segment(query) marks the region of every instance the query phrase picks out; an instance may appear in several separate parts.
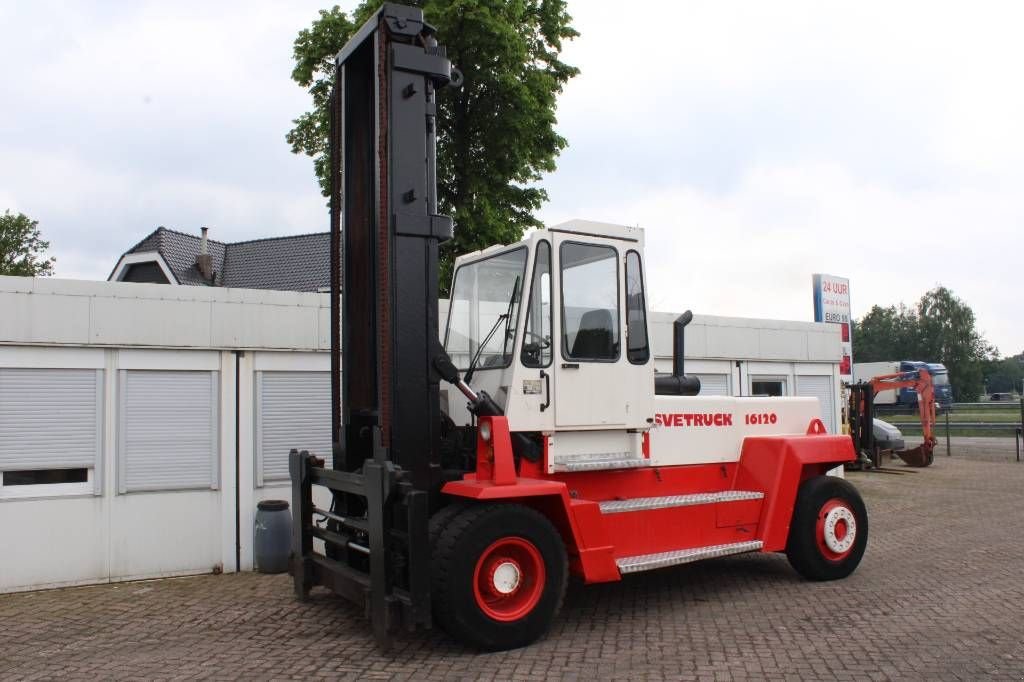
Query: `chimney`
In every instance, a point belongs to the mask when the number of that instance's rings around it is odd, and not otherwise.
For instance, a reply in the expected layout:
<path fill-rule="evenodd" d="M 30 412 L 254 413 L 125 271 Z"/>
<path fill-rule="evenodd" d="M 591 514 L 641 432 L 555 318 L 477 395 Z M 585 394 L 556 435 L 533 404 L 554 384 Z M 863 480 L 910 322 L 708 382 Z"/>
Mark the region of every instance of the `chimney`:
<path fill-rule="evenodd" d="M 196 265 L 203 277 L 208 280 L 213 280 L 214 275 L 212 263 L 212 257 L 208 252 L 208 228 L 204 225 L 201 229 L 201 236 L 200 251 L 196 261 Z"/>

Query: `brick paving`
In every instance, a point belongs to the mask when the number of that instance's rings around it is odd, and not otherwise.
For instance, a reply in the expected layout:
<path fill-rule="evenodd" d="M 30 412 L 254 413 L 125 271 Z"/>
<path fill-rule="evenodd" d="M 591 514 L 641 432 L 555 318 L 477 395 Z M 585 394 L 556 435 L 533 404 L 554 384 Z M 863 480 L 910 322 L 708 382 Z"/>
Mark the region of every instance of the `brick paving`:
<path fill-rule="evenodd" d="M 133 583 L 0 596 L 0 678 L 317 679 L 693 679 L 713 681 L 750 679 L 867 680 L 906 679 L 1022 679 L 1024 668 L 1024 517 L 1021 510 L 1024 464 L 942 456 L 930 469 L 904 474 L 850 474 L 867 500 L 871 522 L 869 548 L 860 569 L 847 580 L 828 583 L 804 583 L 779 554 L 738 556 L 632 576 L 617 584 L 585 587 L 571 583 L 563 611 L 548 638 L 528 648 L 484 655 L 460 647 L 436 632 L 400 636 L 389 653 L 378 652 L 357 609 L 319 589 L 307 605 L 293 600 L 288 576 L 226 575 Z"/>

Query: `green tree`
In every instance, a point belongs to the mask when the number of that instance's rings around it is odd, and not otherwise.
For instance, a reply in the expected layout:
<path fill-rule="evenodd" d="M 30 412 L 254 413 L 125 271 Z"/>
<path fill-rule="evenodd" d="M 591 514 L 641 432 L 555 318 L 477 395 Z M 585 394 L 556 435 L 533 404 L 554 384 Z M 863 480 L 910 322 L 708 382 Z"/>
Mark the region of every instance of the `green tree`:
<path fill-rule="evenodd" d="M 517 241 L 526 229 L 542 225 L 533 215 L 548 197 L 545 191 L 536 185 L 543 173 L 555 170 L 555 159 L 568 142 L 555 132 L 556 95 L 579 70 L 559 60 L 563 41 L 577 36 L 563 0 L 415 0 L 409 3 L 422 7 L 453 63 L 461 69 L 466 80 L 460 89 L 443 91 L 438 103 L 438 197 L 441 211 L 452 216 L 456 223 L 455 237 L 442 252 L 441 289 L 447 294 L 454 255 L 496 244 Z M 315 172 L 326 197 L 328 189 L 328 103 L 334 72 L 333 57 L 368 16 L 379 6 L 379 2 L 363 2 L 350 17 L 336 6 L 322 11 L 310 28 L 301 31 L 294 44 L 294 80 L 310 91 L 314 109 L 298 117 L 286 138 L 293 152 L 313 156 Z"/>
<path fill-rule="evenodd" d="M 55 258 L 45 258 L 45 252 L 49 247 L 49 242 L 42 239 L 38 227 L 38 223 L 21 213 L 13 214 L 6 209 L 0 219 L 0 275 L 10 275 L 35 277 L 52 275 Z"/>
<path fill-rule="evenodd" d="M 976 329 L 973 310 L 947 288 L 939 286 L 923 295 L 917 306 L 919 324 L 920 354 L 925 358 L 937 358 L 947 366 L 956 401 L 976 401 L 983 391 L 982 362 L 996 350 L 990 346 Z"/>
<path fill-rule="evenodd" d="M 856 359 L 860 362 L 871 362 L 907 358 L 913 356 L 917 349 L 918 322 L 916 313 L 904 305 L 884 307 L 873 306 L 863 318 L 855 321 L 853 329 Z"/>
<path fill-rule="evenodd" d="M 946 287 L 939 286 L 923 295 L 914 308 L 908 308 L 902 304 L 885 308 L 873 306 L 865 316 L 854 323 L 854 358 L 859 362 L 899 360 L 922 360 L 928 362 L 940 362 L 946 365 L 956 401 L 964 402 L 977 400 L 983 389 L 983 364 L 995 351 L 976 329 L 974 311 Z"/>
<path fill-rule="evenodd" d="M 1024 364 L 1015 357 L 1001 359 L 995 358 L 985 361 L 983 368 L 983 379 L 988 393 L 1009 393 L 1022 390 L 1022 379 L 1024 379 Z"/>

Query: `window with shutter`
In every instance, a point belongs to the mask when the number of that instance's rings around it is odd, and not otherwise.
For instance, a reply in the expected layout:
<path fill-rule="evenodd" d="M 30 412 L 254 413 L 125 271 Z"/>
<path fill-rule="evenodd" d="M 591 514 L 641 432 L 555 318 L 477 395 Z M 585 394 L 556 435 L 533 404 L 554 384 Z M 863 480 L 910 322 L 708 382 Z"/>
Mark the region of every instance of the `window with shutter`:
<path fill-rule="evenodd" d="M 119 490 L 123 492 L 217 488 L 219 479 L 218 372 L 204 371 L 121 370 L 119 378 L 119 425 L 118 438 Z"/>
<path fill-rule="evenodd" d="M 836 433 L 834 392 L 832 376 L 823 375 L 799 375 L 797 379 L 797 396 L 815 397 L 819 399 L 822 421 L 830 433 Z"/>
<path fill-rule="evenodd" d="M 0 473 L 0 483 L 5 493 L 25 494 L 31 486 L 33 494 L 102 492 L 100 476 L 103 430 L 103 371 L 96 369 L 24 368 L 2 367 L 0 371 Z"/>
<path fill-rule="evenodd" d="M 307 450 L 324 457 L 329 463 L 331 454 L 330 378 L 328 372 L 259 371 L 256 375 L 256 485 L 261 486 L 266 483 L 289 480 L 288 455 L 291 449 Z"/>
<path fill-rule="evenodd" d="M 698 374 L 697 376 L 701 383 L 700 395 L 704 396 L 709 395 L 729 396 L 729 376 L 726 374 Z"/>

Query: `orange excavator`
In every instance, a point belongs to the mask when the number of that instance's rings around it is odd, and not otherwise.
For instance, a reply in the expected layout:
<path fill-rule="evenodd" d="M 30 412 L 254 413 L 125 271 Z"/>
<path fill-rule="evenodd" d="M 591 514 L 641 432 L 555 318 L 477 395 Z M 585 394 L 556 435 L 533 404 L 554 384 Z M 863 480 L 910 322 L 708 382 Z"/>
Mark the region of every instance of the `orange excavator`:
<path fill-rule="evenodd" d="M 875 437 L 874 424 L 874 398 L 879 392 L 892 389 L 911 388 L 916 391 L 918 398 L 918 408 L 923 436 L 922 445 L 908 449 L 891 449 L 892 453 L 899 457 L 908 465 L 914 467 L 926 467 L 933 463 L 936 440 L 934 433 L 936 420 L 935 393 L 931 375 L 926 368 L 915 371 L 877 376 L 867 381 L 850 385 L 848 419 L 851 435 L 862 465 L 870 463 L 877 469 L 880 465 L 880 449 Z"/>

